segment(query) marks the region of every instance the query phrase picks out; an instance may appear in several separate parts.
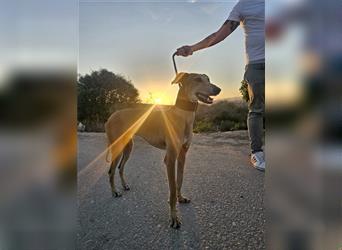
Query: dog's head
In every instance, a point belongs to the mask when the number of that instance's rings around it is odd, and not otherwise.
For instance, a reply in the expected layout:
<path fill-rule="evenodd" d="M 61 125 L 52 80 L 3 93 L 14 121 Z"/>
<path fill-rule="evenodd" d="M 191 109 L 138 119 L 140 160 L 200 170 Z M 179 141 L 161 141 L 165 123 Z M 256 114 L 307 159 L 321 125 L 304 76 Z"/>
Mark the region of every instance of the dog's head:
<path fill-rule="evenodd" d="M 209 77 L 204 74 L 190 73 L 186 73 L 182 72 L 177 74 L 176 78 L 172 82 L 172 84 L 179 84 L 180 89 L 179 90 L 178 96 L 184 99 L 188 100 L 192 102 L 200 101 L 207 104 L 212 104 L 214 99 L 210 96 L 216 96 L 220 93 L 221 89 L 215 85 L 211 83 Z"/>

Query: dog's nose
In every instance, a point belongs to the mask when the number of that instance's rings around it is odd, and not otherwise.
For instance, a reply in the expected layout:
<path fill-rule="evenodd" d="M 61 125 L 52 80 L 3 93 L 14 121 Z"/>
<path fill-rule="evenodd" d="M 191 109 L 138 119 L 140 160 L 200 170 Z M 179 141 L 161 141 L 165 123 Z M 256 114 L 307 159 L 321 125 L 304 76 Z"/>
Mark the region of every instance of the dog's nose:
<path fill-rule="evenodd" d="M 212 84 L 212 87 L 214 95 L 218 95 L 221 91 L 222 90 L 218 87 Z"/>

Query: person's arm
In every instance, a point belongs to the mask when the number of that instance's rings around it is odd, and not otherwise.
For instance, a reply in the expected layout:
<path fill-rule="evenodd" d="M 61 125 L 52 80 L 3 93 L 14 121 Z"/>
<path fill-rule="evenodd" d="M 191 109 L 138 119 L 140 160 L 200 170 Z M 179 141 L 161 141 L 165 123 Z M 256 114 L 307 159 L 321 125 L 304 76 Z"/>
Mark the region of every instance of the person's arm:
<path fill-rule="evenodd" d="M 227 20 L 221 27 L 218 31 L 210 35 L 201 41 L 193 45 L 189 46 L 190 45 L 183 46 L 177 49 L 177 55 L 186 56 L 192 55 L 193 52 L 210 47 L 222 41 L 227 37 L 239 26 L 239 22 L 237 21 Z"/>

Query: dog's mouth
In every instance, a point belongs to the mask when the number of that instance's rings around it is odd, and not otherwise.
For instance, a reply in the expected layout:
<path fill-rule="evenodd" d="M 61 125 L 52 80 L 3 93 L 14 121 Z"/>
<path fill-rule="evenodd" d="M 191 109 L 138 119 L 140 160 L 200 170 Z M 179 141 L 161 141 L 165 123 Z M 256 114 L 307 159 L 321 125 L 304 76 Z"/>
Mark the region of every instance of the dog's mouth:
<path fill-rule="evenodd" d="M 200 101 L 207 104 L 212 104 L 214 99 L 208 95 L 207 95 L 203 93 L 198 92 L 197 91 L 196 96 L 199 100 Z"/>

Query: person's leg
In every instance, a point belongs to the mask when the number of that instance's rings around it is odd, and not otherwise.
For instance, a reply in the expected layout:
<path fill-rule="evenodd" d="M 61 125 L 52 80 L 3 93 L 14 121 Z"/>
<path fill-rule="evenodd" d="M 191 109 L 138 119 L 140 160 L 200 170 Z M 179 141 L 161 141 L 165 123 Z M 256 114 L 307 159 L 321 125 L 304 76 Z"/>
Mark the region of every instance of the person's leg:
<path fill-rule="evenodd" d="M 248 107 L 249 109 L 247 121 L 247 125 L 249 134 L 251 151 L 253 153 L 257 152 L 262 151 L 263 134 L 263 122 L 265 98 L 265 72 L 263 68 L 248 66 L 246 70 L 245 77 L 246 82 L 247 81 L 248 85 L 249 103 Z"/>
<path fill-rule="evenodd" d="M 247 124 L 250 142 L 251 152 L 252 153 L 251 160 L 253 166 L 260 170 L 264 170 L 265 168 L 264 156 L 262 151 L 263 139 L 263 121 L 265 101 L 265 74 L 264 67 L 255 65 L 247 67 L 245 75 L 245 79 L 248 84 L 249 104 L 248 106 L 249 110 L 247 120 Z"/>

